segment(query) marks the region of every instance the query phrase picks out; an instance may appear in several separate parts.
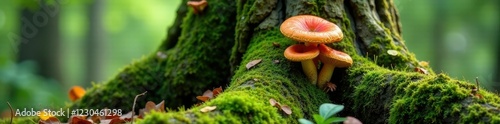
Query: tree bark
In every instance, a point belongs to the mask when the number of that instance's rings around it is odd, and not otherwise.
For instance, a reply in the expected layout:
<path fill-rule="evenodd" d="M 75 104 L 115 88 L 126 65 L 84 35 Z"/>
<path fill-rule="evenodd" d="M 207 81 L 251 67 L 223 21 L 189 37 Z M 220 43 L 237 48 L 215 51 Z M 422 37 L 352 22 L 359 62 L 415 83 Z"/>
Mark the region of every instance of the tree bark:
<path fill-rule="evenodd" d="M 105 1 L 97 0 L 92 2 L 88 7 L 89 27 L 87 34 L 87 39 L 85 43 L 85 55 L 86 65 L 85 82 L 100 81 L 103 77 L 102 69 L 104 57 L 104 50 L 103 50 L 105 42 L 104 37 L 105 34 L 102 22 L 102 17 L 103 9 L 105 5 Z M 84 84 L 90 86 L 90 83 L 86 83 Z"/>
<path fill-rule="evenodd" d="M 20 25 L 19 47 L 19 51 L 17 59 L 18 62 L 27 61 L 34 61 L 37 66 L 37 74 L 38 74 L 44 77 L 54 79 L 63 85 L 61 74 L 60 46 L 59 19 L 59 5 L 53 5 L 49 4 L 44 1 L 40 1 L 36 4 L 40 6 L 32 11 L 32 9 L 24 8 L 21 10 Z"/>
<path fill-rule="evenodd" d="M 207 8 L 201 14 L 194 14 L 191 8 L 187 8 L 184 0 L 180 6 L 176 23 L 170 28 L 167 39 L 156 52 L 126 67 L 116 76 L 108 82 L 94 85 L 81 100 L 73 104 L 71 108 L 120 108 L 125 112 L 131 110 L 135 95 L 148 91 L 144 97 L 139 97 L 137 106 L 144 106 L 147 101 L 159 102 L 164 99 L 166 107 L 173 109 L 183 106 L 190 109 L 163 113 L 152 113 L 140 121 L 146 123 L 175 123 L 179 122 L 194 123 L 296 123 L 299 118 L 306 118 L 312 120 L 312 115 L 318 112 L 318 108 L 321 103 L 330 102 L 342 104 L 346 107 L 340 116 L 353 116 L 366 123 L 500 123 L 500 97 L 482 89 L 477 93 L 483 98 L 475 97 L 471 90 L 476 87 L 468 82 L 452 79 L 444 74 L 436 74 L 427 66 L 419 65 L 413 54 L 407 49 L 401 36 L 401 27 L 398 14 L 392 0 L 352 0 L 348 1 L 336 0 L 279 0 L 275 1 L 253 0 L 209 0 Z M 337 91 L 328 94 L 310 84 L 302 72 L 300 64 L 286 60 L 283 56 L 283 52 L 286 47 L 297 43 L 281 35 L 279 29 L 280 23 L 287 18 L 302 14 L 310 14 L 320 16 L 337 24 L 342 30 L 345 36 L 341 42 L 327 45 L 350 54 L 354 62 L 353 66 L 347 69 L 336 69 L 331 81 L 338 85 Z M 191 106 L 197 102 L 196 97 L 205 91 L 222 85 L 226 90 L 215 98 L 198 106 Z M 287 115 L 272 106 L 268 102 L 272 97 L 282 104 L 290 106 L 293 114 Z M 249 61 L 263 59 L 260 63 L 250 69 L 244 67 Z M 206 113 L 198 111 L 205 106 L 217 106 L 216 110 Z M 415 71 L 416 67 L 428 70 L 427 75 Z M 397 50 L 399 55 L 389 55 L 386 50 Z M 280 44 L 278 47 L 272 44 Z"/>

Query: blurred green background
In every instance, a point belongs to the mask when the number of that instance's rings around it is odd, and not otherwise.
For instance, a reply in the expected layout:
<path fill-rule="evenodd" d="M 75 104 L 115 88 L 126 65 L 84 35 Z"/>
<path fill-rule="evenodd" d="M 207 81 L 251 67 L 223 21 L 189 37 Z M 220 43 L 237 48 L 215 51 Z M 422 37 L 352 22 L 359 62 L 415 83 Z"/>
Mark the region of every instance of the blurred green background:
<path fill-rule="evenodd" d="M 15 108 L 29 107 L 38 108 L 44 108 L 64 105 L 69 102 L 67 95 L 68 88 L 74 85 L 90 87 L 92 82 L 103 82 L 111 78 L 122 68 L 133 61 L 153 52 L 165 37 L 167 29 L 173 22 L 180 0 L 116 0 L 112 1 L 102 0 L 98 1 L 88 0 L 63 0 L 38 3 L 33 0 L 21 1 L 7 0 L 0 3 L 0 111 L 8 110 L 6 101 L 10 101 Z M 480 1 L 466 0 L 395 0 L 394 3 L 399 10 L 401 22 L 403 26 L 403 36 L 410 51 L 414 52 L 419 60 L 428 61 L 435 72 L 441 72 L 446 73 L 455 78 L 472 82 L 478 77 L 483 87 L 493 91 L 500 90 L 499 73 L 499 39 L 500 4 L 498 0 L 484 0 Z"/>

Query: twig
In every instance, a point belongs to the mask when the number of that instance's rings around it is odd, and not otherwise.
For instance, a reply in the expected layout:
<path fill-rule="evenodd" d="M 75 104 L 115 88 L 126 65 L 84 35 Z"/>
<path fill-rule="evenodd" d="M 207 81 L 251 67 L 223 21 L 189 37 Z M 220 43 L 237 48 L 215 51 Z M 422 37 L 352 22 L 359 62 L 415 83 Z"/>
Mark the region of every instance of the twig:
<path fill-rule="evenodd" d="M 479 84 L 478 77 L 476 77 L 476 87 L 478 93 L 479 91 Z"/>
<path fill-rule="evenodd" d="M 136 101 L 138 97 L 146 94 L 147 92 L 146 90 L 145 92 L 137 95 L 136 96 L 134 100 L 132 111 L 131 123 L 133 124 L 134 120 L 135 112 L 135 107 Z"/>
<path fill-rule="evenodd" d="M 12 124 L 14 114 L 13 109 L 10 103 L 8 101 L 7 103 L 11 111 L 10 124 Z"/>

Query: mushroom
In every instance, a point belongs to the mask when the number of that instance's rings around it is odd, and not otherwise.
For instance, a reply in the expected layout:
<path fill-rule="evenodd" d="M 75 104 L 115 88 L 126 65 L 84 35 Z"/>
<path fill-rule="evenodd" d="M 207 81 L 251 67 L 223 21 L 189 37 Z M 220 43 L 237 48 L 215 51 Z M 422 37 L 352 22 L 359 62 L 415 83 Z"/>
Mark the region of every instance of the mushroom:
<path fill-rule="evenodd" d="M 188 1 L 187 4 L 188 6 L 192 7 L 194 11 L 192 12 L 195 14 L 199 14 L 197 13 L 202 12 L 207 5 L 208 4 L 206 0 L 203 0 L 199 1 Z"/>
<path fill-rule="evenodd" d="M 298 41 L 303 42 L 307 45 L 311 44 L 316 46 L 316 44 L 331 43 L 340 41 L 343 37 L 343 33 L 339 27 L 333 23 L 326 20 L 320 17 L 315 16 L 311 15 L 297 15 L 299 16 L 294 16 L 287 19 L 281 24 L 280 29 L 281 33 L 285 36 L 294 40 Z"/>
<path fill-rule="evenodd" d="M 318 79 L 318 88 L 323 89 L 326 83 L 330 81 L 332 75 L 335 68 L 335 67 L 339 67 L 341 68 L 346 67 L 350 67 L 352 64 L 352 58 L 347 54 L 343 52 L 339 51 L 336 50 L 329 47 L 324 44 L 319 44 L 318 48 L 320 52 L 320 56 L 319 54 L 320 61 L 324 64 L 319 74 Z"/>
<path fill-rule="evenodd" d="M 301 62 L 303 71 L 308 78 L 312 84 L 316 85 L 317 81 L 317 76 L 318 76 L 316 67 L 312 59 L 318 56 L 319 52 L 318 48 L 315 46 L 306 46 L 302 44 L 296 44 L 290 46 L 284 51 L 284 55 L 288 60 L 296 62 Z"/>
<path fill-rule="evenodd" d="M 74 102 L 75 101 L 79 99 L 84 96 L 85 92 L 86 92 L 82 87 L 78 86 L 74 86 L 70 89 L 69 94 L 69 96 L 70 100 Z"/>

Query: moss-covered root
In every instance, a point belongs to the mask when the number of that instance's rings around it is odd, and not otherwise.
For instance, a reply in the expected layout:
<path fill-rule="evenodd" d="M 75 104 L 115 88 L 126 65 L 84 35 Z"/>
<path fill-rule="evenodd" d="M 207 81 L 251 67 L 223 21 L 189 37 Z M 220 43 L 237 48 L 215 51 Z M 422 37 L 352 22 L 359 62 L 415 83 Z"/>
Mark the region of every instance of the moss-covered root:
<path fill-rule="evenodd" d="M 224 92 L 214 99 L 197 107 L 192 108 L 186 111 L 163 113 L 156 113 L 146 117 L 142 122 L 147 123 L 180 122 L 215 123 L 297 123 L 297 119 L 317 113 L 317 107 L 322 103 L 329 102 L 325 94 L 313 85 L 309 83 L 307 78 L 300 70 L 300 63 L 287 61 L 283 56 L 284 46 L 289 46 L 293 42 L 281 35 L 278 28 L 273 30 L 257 33 L 255 33 L 254 37 L 251 41 L 248 49 L 242 60 L 241 66 L 237 70 L 230 86 Z M 271 98 L 275 99 L 283 105 L 287 105 L 291 107 L 292 111 L 292 115 L 287 115 L 277 108 L 270 106 L 269 101 Z M 249 62 L 257 59 L 263 59 L 260 63 L 248 70 L 244 65 Z M 216 110 L 206 113 L 198 111 L 205 106 L 217 106 Z M 281 47 L 273 46 L 273 43 L 281 44 Z"/>
<path fill-rule="evenodd" d="M 364 122 L 383 123 L 480 123 L 500 123 L 500 97 L 496 95 L 481 89 L 479 93 L 483 98 L 473 96 L 472 91 L 476 86 L 466 82 L 451 79 L 444 74 L 434 75 L 426 75 L 414 72 L 414 73 L 387 70 L 374 65 L 363 58 L 355 57 L 358 62 L 365 63 L 362 65 L 355 65 L 347 71 L 349 74 L 348 79 L 350 83 L 346 85 L 339 85 L 339 89 L 345 89 L 340 100 L 346 103 L 347 111 L 349 111 L 348 115 L 355 116 Z"/>
<path fill-rule="evenodd" d="M 197 102 L 196 95 L 202 94 L 205 90 L 227 85 L 229 78 L 229 68 L 227 61 L 230 55 L 230 50 L 234 43 L 233 38 L 235 22 L 233 19 L 236 15 L 236 4 L 234 0 L 212 0 L 203 13 L 197 15 L 193 14 L 190 7 L 181 27 L 182 31 L 177 42 L 172 43 L 175 46 L 165 46 L 152 54 L 126 67 L 118 74 L 109 81 L 102 84 L 97 84 L 88 90 L 87 94 L 82 99 L 71 106 L 73 108 L 83 108 L 87 109 L 94 108 L 98 109 L 107 108 L 119 108 L 126 112 L 131 110 L 134 96 L 145 91 L 149 91 L 144 97 L 140 97 L 138 100 L 137 106 L 144 106 L 145 101 L 156 101 L 167 100 L 166 107 L 177 107 L 185 105 L 191 105 Z"/>

